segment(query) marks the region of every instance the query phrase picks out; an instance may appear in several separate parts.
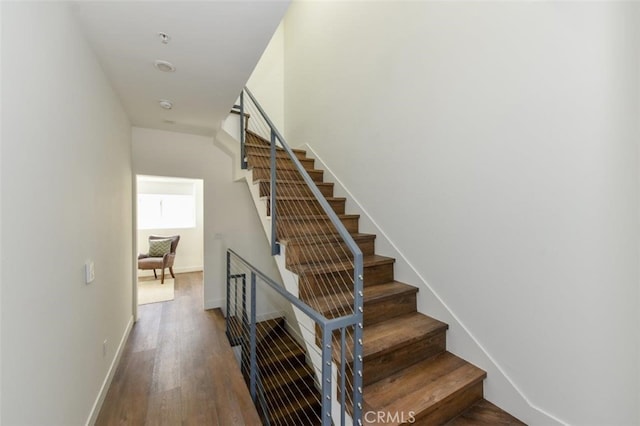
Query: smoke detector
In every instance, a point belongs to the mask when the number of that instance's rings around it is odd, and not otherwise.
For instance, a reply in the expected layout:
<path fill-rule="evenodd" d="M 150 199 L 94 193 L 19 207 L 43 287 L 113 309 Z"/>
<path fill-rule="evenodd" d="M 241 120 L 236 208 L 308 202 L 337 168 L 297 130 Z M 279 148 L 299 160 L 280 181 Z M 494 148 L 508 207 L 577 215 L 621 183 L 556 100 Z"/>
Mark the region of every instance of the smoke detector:
<path fill-rule="evenodd" d="M 159 32 L 158 35 L 159 36 L 162 43 L 164 44 L 168 44 L 171 39 L 171 38 L 168 34 L 163 32 Z"/>

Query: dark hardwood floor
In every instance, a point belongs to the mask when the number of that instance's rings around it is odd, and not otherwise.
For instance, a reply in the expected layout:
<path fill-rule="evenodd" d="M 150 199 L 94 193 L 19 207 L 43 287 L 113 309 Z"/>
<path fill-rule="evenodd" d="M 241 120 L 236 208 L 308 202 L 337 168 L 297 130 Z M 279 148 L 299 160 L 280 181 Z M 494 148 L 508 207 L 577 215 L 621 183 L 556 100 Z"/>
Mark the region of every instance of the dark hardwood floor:
<path fill-rule="evenodd" d="M 231 348 L 224 333 L 224 319 L 220 310 L 203 311 L 202 288 L 203 273 L 176 274 L 175 285 L 175 300 L 167 302 L 139 306 L 139 321 L 134 325 L 115 375 L 95 425 L 261 425 L 260 421 L 248 392 Z"/>

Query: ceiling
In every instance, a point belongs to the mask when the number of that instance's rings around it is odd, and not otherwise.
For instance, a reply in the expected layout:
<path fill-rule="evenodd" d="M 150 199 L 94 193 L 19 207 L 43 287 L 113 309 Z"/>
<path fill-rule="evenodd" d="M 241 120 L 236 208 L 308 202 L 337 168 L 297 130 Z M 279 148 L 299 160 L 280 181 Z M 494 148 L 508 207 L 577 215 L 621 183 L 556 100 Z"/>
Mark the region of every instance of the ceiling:
<path fill-rule="evenodd" d="M 78 2 L 74 3 L 74 11 L 89 42 L 95 52 L 134 126 L 166 130 L 210 136 L 214 134 L 229 111 L 283 17 L 290 0 L 275 0 L 252 1 L 237 0 L 233 1 L 168 1 Z M 175 72 L 160 72 L 154 66 L 154 60 L 170 61 L 176 68 Z M 158 102 L 164 98 L 174 103 L 171 111 L 161 108 Z M 171 38 L 167 44 L 162 43 L 159 32 L 167 33 Z"/>

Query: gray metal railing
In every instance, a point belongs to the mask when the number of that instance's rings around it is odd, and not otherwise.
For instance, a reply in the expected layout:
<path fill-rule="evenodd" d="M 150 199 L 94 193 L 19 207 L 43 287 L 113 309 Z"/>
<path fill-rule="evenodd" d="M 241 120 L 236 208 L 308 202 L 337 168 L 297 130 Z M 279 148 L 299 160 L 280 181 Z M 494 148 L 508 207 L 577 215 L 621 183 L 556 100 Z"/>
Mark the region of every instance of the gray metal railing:
<path fill-rule="evenodd" d="M 280 254 L 279 232 L 285 228 L 280 219 L 282 211 L 290 217 L 300 214 L 301 207 L 279 207 L 278 193 L 279 171 L 278 152 L 283 153 L 299 176 L 314 200 L 319 206 L 319 212 L 329 220 L 333 229 L 341 241 L 341 251 L 345 247 L 352 263 L 353 273 L 351 279 L 338 283 L 343 287 L 341 291 L 352 292 L 348 302 L 353 306 L 350 312 L 338 309 L 339 318 L 326 318 L 303 301 L 287 292 L 286 299 L 315 321 L 322 331 L 322 348 L 331 343 L 332 332 L 348 323 L 353 325 L 352 335 L 355 343 L 353 348 L 343 348 L 342 355 L 348 350 L 353 360 L 347 372 L 343 371 L 341 376 L 343 381 L 348 373 L 353 376 L 350 383 L 353 389 L 353 408 L 351 415 L 355 424 L 361 423 L 362 413 L 362 349 L 363 313 L 363 254 L 349 232 L 296 155 L 250 90 L 246 86 L 240 96 L 241 126 L 241 168 L 249 168 L 247 149 L 247 134 L 251 132 L 249 124 L 241 118 L 249 111 L 254 126 L 253 131 L 256 136 L 269 143 L 269 160 L 267 165 L 265 160 L 264 167 L 269 169 L 269 214 L 271 218 L 271 227 L 270 238 L 272 255 Z M 314 261 L 320 264 L 327 261 L 323 256 L 313 253 Z M 323 353 L 323 365 L 331 361 L 331 352 Z M 336 284 L 326 280 L 321 284 L 326 288 Z M 323 424 L 330 424 L 330 419 L 326 420 L 324 416 L 325 412 L 323 403 Z M 344 411 L 340 423 L 334 419 L 335 424 L 344 424 Z M 344 400 L 346 392 L 342 392 L 340 397 Z M 345 363 L 341 362 L 341 368 L 345 370 Z M 345 335 L 343 327 L 342 337 L 344 341 Z M 339 301 L 334 301 L 335 306 L 339 305 Z M 336 254 L 326 253 L 329 257 Z M 287 291 L 278 286 L 278 290 Z"/>
<path fill-rule="evenodd" d="M 362 320 L 361 315 L 353 315 L 329 319 L 323 316 L 311 307 L 290 293 L 282 286 L 267 276 L 235 252 L 229 248 L 227 252 L 227 266 L 226 333 L 232 346 L 239 346 L 241 350 L 241 369 L 246 380 L 251 396 L 262 415 L 263 422 L 268 425 L 281 423 L 270 418 L 270 412 L 273 408 L 267 401 L 261 377 L 265 372 L 261 371 L 259 360 L 269 356 L 260 353 L 261 347 L 270 346 L 269 342 L 259 337 L 261 324 L 257 320 L 257 303 L 261 286 L 285 300 L 309 318 L 322 330 L 321 345 L 317 350 L 322 359 L 315 388 L 310 391 L 317 391 L 316 400 L 321 409 L 316 418 L 306 414 L 307 418 L 291 418 L 284 420 L 284 424 L 320 424 L 324 426 L 336 424 L 345 425 L 345 416 L 348 411 L 354 419 L 361 420 L 361 394 L 357 378 L 362 376 L 347 377 L 347 347 L 352 345 L 357 355 L 358 340 L 348 330 L 357 329 L 358 322 Z M 332 389 L 335 384 L 340 400 L 340 418 L 335 418 L 332 414 Z M 337 356 L 336 362 L 340 367 L 337 383 L 334 383 L 332 375 L 332 360 Z M 348 381 L 353 384 L 353 407 L 347 407 Z M 340 350 L 334 350 L 334 344 L 339 346 Z"/>

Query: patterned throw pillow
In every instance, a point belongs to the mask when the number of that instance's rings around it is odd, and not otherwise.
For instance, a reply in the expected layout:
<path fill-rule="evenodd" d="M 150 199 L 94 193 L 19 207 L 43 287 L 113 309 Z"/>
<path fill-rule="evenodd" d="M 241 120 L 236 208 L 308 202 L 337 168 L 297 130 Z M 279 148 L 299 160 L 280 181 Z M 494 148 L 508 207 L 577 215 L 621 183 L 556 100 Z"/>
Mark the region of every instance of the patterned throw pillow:
<path fill-rule="evenodd" d="M 161 257 L 170 252 L 171 246 L 171 239 L 158 239 L 154 240 L 149 240 L 149 257 Z"/>

